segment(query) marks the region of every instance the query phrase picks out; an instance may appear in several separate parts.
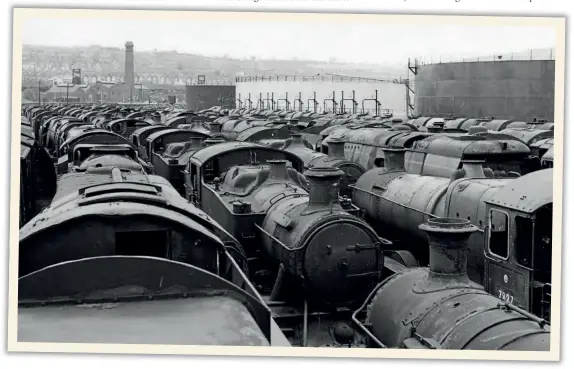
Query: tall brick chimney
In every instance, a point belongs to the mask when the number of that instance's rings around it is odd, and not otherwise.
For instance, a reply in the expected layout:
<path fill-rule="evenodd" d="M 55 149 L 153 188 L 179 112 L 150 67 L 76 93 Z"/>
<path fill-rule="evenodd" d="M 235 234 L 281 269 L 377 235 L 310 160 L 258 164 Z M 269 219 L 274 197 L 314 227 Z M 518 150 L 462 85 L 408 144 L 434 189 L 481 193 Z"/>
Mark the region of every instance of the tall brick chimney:
<path fill-rule="evenodd" d="M 133 100 L 134 86 L 134 61 L 133 48 L 134 44 L 129 40 L 125 45 L 126 49 L 125 50 L 125 75 L 124 80 L 129 89 L 129 93 L 130 101 Z"/>

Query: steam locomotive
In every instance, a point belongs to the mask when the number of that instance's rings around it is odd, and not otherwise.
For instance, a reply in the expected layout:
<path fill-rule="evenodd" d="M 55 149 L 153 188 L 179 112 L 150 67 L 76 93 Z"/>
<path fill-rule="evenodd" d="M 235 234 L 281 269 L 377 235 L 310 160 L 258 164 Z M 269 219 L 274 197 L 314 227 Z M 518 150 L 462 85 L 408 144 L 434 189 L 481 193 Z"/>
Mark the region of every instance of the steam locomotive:
<path fill-rule="evenodd" d="M 51 205 L 20 229 L 19 338 L 24 341 L 177 344 L 287 345 L 357 347 L 548 350 L 549 322 L 524 311 L 520 293 L 530 288 L 520 282 L 524 275 L 512 238 L 527 235 L 530 223 L 533 236 L 548 235 L 542 216 L 552 213 L 552 202 L 517 192 L 529 178 L 539 192 L 547 187 L 540 171 L 517 178 L 476 178 L 477 163 L 463 161 L 466 178 L 428 177 L 436 186 L 411 187 L 435 197 L 425 204 L 445 203 L 445 212 L 431 211 L 432 205 L 420 211 L 416 202 L 402 205 L 403 195 L 389 196 L 423 176 L 405 172 L 403 152 L 385 152 L 384 167 L 373 169 L 360 176 L 353 189 L 353 202 L 338 195 L 344 173 L 323 156 L 320 165 L 307 165 L 298 154 L 254 142 L 229 142 L 191 133 L 175 138 L 181 129 L 152 130 L 149 126 L 132 132 L 131 141 L 109 130 L 89 127 L 93 122 L 83 122 L 89 125 L 65 137 L 58 149 L 60 180 Z M 445 217 L 465 218 L 469 202 L 478 212 L 473 220 L 499 210 L 507 215 L 508 223 L 493 216 L 488 245 L 500 248 L 500 223 L 507 228 L 509 258 L 484 261 L 484 270 L 492 277 L 491 286 L 473 280 L 475 238 L 483 235 L 463 219 L 441 219 Z M 118 117 L 106 108 L 41 107 L 30 115 L 43 121 L 69 113 L 76 119 L 94 111 L 109 111 L 104 123 Z M 183 167 L 182 177 L 185 200 L 165 177 L 145 173 L 162 165 Z M 144 160 L 139 149 L 155 132 L 164 140 Z M 540 281 L 543 274 L 537 268 L 543 260 L 533 244 L 531 256 L 533 278 Z M 150 324 L 129 330 L 135 309 L 148 318 Z M 415 233 L 417 243 L 403 242 L 405 232 Z M 505 204 L 512 196 L 527 196 L 515 205 Z M 426 260 L 430 268 L 418 268 L 416 260 Z M 405 229 L 395 229 L 399 219 L 406 220 Z M 367 212 L 366 224 L 357 205 Z M 417 228 L 426 221 L 426 235 Z M 59 315 L 58 328 L 54 326 L 53 314 Z M 467 273 L 466 249 L 471 250 Z M 449 188 L 435 190 L 441 182 Z"/>
<path fill-rule="evenodd" d="M 89 138 L 97 137 L 89 134 L 68 147 L 74 160 L 67 172 L 60 177 L 57 191 L 49 206 L 21 228 L 19 252 L 19 339 L 28 341 L 120 343 L 264 345 L 290 345 L 271 316 L 269 309 L 247 277 L 247 266 L 241 245 L 207 215 L 184 200 L 164 178 L 146 174 L 133 155 L 135 150 L 126 139 L 124 144 L 109 144 L 89 143 Z M 133 324 L 127 316 L 134 310 L 150 318 L 148 324 L 139 326 L 140 332 L 124 328 Z M 54 314 L 61 315 L 55 324 Z M 184 315 L 185 322 L 178 318 Z"/>
<path fill-rule="evenodd" d="M 430 246 L 430 264 L 428 268 L 411 268 L 395 274 L 383 281 L 372 292 L 361 308 L 353 314 L 353 320 L 370 339 L 370 347 L 398 347 L 414 349 L 504 350 L 525 351 L 547 351 L 550 347 L 550 329 L 547 321 L 532 315 L 513 305 L 487 293 L 480 285 L 471 281 L 467 273 L 467 250 L 469 237 L 479 230 L 466 219 L 448 218 L 434 218 L 419 226 L 420 230 L 426 232 Z"/>
<path fill-rule="evenodd" d="M 422 265 L 429 265 L 425 234 L 417 227 L 431 217 L 450 217 L 466 219 L 479 227 L 470 239 L 469 272 L 470 279 L 485 286 L 486 291 L 502 298 L 515 305 L 549 319 L 552 233 L 552 204 L 553 200 L 552 169 L 539 170 L 517 178 L 494 178 L 494 173 L 479 160 L 465 160 L 461 169 L 457 169 L 450 178 L 416 174 L 405 171 L 404 149 L 385 148 L 385 167 L 368 170 L 357 182 L 352 196 L 354 204 L 365 210 L 366 219 L 377 231 L 392 240 L 394 246 L 409 250 Z"/>

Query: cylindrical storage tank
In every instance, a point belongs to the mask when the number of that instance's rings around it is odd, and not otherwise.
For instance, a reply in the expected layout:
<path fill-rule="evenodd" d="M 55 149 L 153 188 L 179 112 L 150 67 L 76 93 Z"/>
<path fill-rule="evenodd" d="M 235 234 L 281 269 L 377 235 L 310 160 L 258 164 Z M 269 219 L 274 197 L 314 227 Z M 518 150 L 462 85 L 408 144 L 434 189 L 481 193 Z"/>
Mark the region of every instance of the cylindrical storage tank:
<path fill-rule="evenodd" d="M 551 120 L 554 115 L 555 62 L 551 60 L 530 60 L 526 61 L 495 61 L 429 64 L 419 66 L 415 80 L 415 102 L 416 114 L 420 116 L 442 117 L 447 116 L 474 117 L 493 116 L 499 119 L 509 119 L 519 121 L 529 121 L 534 117 L 544 117 Z"/>
<path fill-rule="evenodd" d="M 441 349 L 496 350 L 513 350 L 540 351 L 549 350 L 550 330 L 543 321 L 511 305 L 506 305 L 499 299 L 485 292 L 482 286 L 470 281 L 467 274 L 467 253 L 469 236 L 479 229 L 466 220 L 454 218 L 434 218 L 421 225 L 421 229 L 428 234 L 430 249 L 430 263 L 429 268 L 410 269 L 392 276 L 380 284 L 367 302 L 368 306 L 366 323 L 371 327 L 370 331 L 379 342 L 388 347 L 423 348 L 421 338 Z"/>

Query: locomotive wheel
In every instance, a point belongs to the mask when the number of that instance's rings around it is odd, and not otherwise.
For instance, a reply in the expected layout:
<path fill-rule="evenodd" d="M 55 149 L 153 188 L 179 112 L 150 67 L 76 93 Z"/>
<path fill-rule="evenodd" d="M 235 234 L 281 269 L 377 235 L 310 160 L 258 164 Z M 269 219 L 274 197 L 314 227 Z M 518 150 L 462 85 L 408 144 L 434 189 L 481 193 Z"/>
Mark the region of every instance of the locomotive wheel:
<path fill-rule="evenodd" d="M 387 255 L 393 260 L 394 260 L 407 267 L 410 268 L 419 267 L 418 262 L 414 256 L 409 251 L 403 250 L 394 250 L 392 251 L 388 251 L 390 255 Z"/>

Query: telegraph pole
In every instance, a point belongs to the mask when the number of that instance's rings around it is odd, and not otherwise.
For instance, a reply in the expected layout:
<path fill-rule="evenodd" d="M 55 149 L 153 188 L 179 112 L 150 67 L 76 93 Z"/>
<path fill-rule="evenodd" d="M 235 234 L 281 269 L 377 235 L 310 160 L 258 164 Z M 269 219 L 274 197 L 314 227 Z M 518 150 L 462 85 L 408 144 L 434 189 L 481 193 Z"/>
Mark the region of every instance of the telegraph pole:
<path fill-rule="evenodd" d="M 41 87 L 40 83 L 40 79 L 38 79 L 38 102 L 40 106 L 41 104 L 41 92 L 40 87 Z"/>

